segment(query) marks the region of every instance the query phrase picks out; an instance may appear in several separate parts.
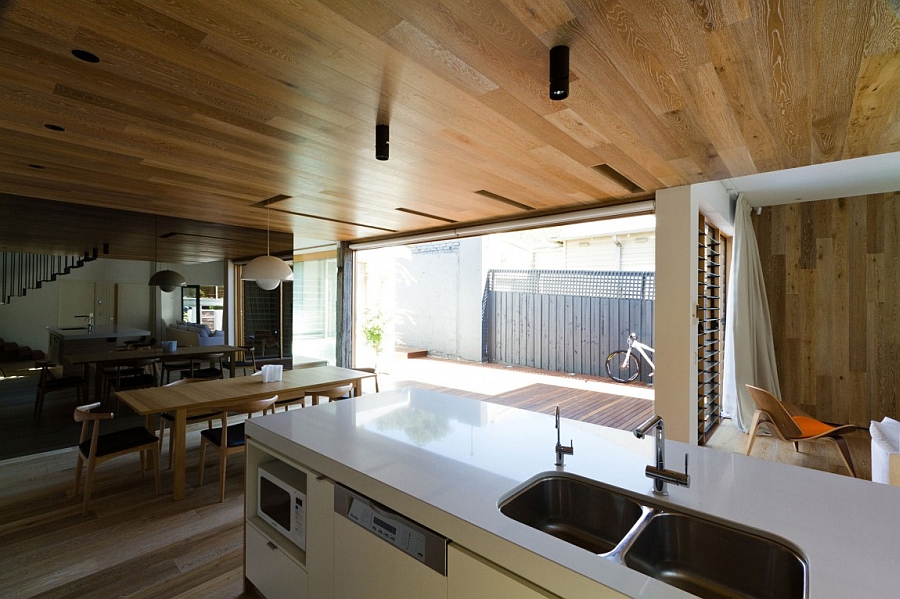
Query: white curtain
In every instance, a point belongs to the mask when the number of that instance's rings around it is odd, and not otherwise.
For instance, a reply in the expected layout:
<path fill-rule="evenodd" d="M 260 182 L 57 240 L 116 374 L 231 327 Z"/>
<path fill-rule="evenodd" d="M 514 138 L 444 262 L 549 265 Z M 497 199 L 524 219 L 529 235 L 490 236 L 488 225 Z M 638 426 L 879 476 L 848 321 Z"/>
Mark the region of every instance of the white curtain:
<path fill-rule="evenodd" d="M 737 199 L 730 285 L 727 290 L 727 297 L 725 337 L 725 355 L 723 371 L 722 402 L 723 415 L 731 417 L 736 427 L 746 433 L 756 407 L 745 386 L 749 384 L 768 390 L 780 398 L 781 394 L 778 379 L 770 317 L 759 252 L 750 214 L 751 208 L 741 194 Z"/>

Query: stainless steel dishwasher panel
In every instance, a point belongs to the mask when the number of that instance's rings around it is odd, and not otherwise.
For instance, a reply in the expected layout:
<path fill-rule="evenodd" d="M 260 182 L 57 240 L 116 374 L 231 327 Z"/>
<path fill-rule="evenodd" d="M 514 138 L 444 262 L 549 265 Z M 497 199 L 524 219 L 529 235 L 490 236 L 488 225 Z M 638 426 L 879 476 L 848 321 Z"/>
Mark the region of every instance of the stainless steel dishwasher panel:
<path fill-rule="evenodd" d="M 446 599 L 448 594 L 447 559 L 447 540 L 428 529 L 383 506 L 340 485 L 334 485 L 334 598 L 339 599 Z"/>

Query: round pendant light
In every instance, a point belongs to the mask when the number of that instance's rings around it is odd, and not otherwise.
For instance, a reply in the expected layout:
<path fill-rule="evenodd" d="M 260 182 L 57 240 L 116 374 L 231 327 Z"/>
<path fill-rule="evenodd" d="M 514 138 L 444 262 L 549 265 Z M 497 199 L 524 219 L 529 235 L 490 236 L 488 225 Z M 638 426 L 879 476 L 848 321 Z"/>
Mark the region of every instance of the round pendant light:
<path fill-rule="evenodd" d="M 184 276 L 177 272 L 169 269 L 164 269 L 153 274 L 148 282 L 148 286 L 158 286 L 162 292 L 172 292 L 177 288 L 186 285 L 186 280 Z M 158 214 L 154 218 L 154 259 L 158 261 L 158 242 L 159 238 L 158 233 Z"/>
<path fill-rule="evenodd" d="M 255 281 L 260 288 L 268 291 L 276 289 L 282 281 L 293 280 L 293 270 L 285 261 L 270 255 L 270 245 L 269 208 L 267 203 L 266 207 L 267 223 L 267 254 L 253 259 L 241 270 L 241 280 Z"/>
<path fill-rule="evenodd" d="M 148 285 L 153 286 L 158 286 L 163 292 L 171 292 L 178 287 L 186 285 L 186 280 L 180 273 L 170 270 L 162 270 L 155 273 L 148 282 Z"/>
<path fill-rule="evenodd" d="M 268 255 L 258 257 L 249 262 L 242 270 L 241 280 L 246 280 L 255 281 L 259 287 L 265 290 L 273 290 L 278 287 L 281 281 L 289 280 L 293 280 L 293 272 L 290 266 L 284 261 L 278 258 Z"/>

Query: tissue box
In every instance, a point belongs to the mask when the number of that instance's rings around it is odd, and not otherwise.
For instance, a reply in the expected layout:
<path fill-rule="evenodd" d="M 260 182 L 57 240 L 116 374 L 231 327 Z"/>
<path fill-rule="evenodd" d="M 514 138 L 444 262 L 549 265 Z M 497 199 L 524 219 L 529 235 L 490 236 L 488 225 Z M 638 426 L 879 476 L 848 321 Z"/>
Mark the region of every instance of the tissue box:
<path fill-rule="evenodd" d="M 261 370 L 261 373 L 264 383 L 271 382 L 277 382 L 282 380 L 283 369 L 283 365 L 264 365 Z"/>

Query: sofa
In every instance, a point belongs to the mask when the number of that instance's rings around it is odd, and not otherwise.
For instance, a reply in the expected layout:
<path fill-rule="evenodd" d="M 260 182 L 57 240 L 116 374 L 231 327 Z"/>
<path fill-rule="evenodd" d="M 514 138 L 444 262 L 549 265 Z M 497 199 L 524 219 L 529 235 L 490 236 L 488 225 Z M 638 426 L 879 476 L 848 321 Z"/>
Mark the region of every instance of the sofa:
<path fill-rule="evenodd" d="M 198 325 L 193 323 L 178 322 L 167 325 L 166 334 L 166 339 L 176 341 L 179 347 L 196 346 L 225 345 L 224 331 L 220 330 L 213 331 L 205 324 Z"/>
<path fill-rule="evenodd" d="M 874 421 L 870 422 L 872 479 L 873 481 L 896 486 L 900 486 L 900 422 L 886 416 L 881 422 Z"/>

